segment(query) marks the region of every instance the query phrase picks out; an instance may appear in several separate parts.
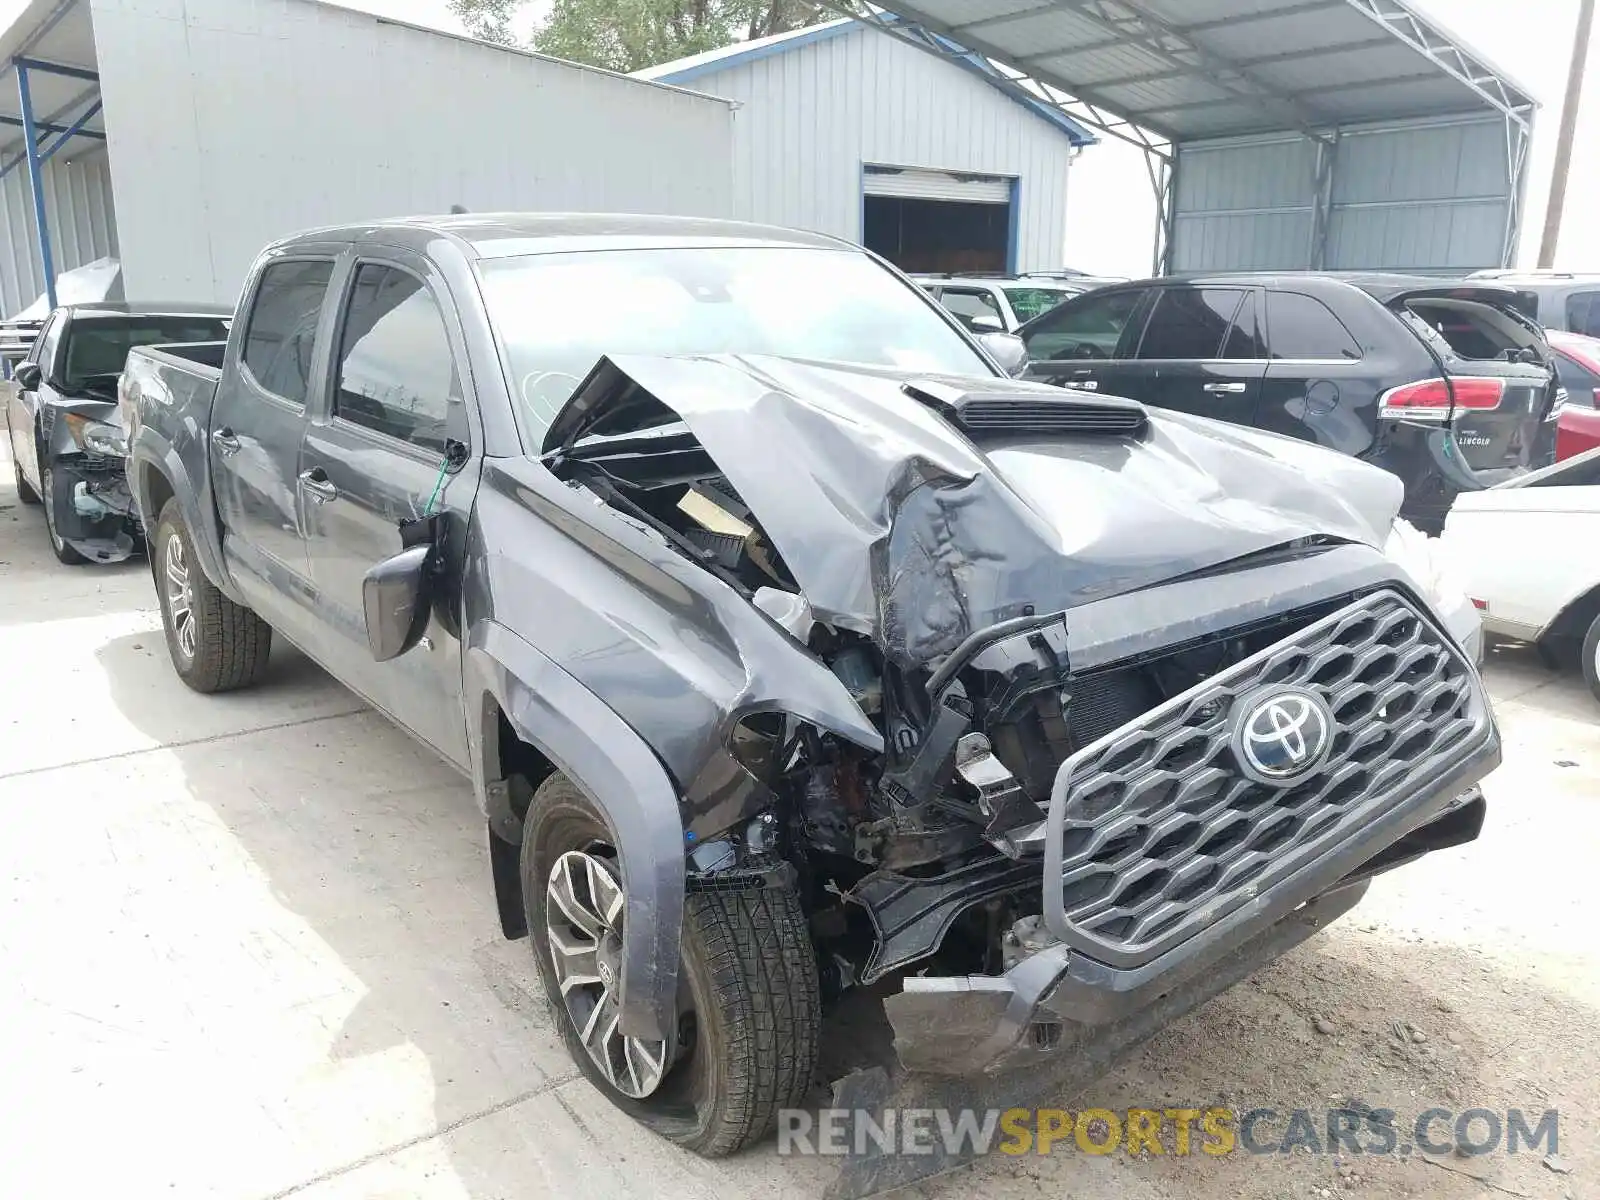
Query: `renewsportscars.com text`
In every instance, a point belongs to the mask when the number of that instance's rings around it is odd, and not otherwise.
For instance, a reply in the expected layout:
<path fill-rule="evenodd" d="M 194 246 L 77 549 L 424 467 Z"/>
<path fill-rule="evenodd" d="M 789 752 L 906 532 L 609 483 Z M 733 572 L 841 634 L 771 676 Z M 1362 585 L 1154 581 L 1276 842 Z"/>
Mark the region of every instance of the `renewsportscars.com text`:
<path fill-rule="evenodd" d="M 1427 1108 L 1407 1117 L 1388 1109 L 1361 1108 L 1306 1109 L 1161 1108 L 997 1109 L 780 1110 L 778 1125 L 779 1154 L 839 1156 L 870 1153 L 977 1155 L 996 1153 L 1015 1155 L 1059 1153 L 1207 1156 L 1287 1154 L 1298 1152 L 1343 1156 L 1478 1155 L 1556 1152 L 1559 1148 L 1559 1112 L 1551 1111 Z"/>

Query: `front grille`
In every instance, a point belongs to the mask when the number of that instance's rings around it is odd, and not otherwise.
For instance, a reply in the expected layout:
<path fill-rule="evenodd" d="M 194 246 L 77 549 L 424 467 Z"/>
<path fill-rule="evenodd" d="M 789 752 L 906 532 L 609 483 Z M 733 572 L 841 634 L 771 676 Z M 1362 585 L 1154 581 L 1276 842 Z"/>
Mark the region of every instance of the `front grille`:
<path fill-rule="evenodd" d="M 1187 691 L 1069 758 L 1058 776 L 1045 836 L 1061 845 L 1061 908 L 1045 901 L 1053 932 L 1070 946 L 1119 966 L 1139 965 L 1176 945 L 1349 839 L 1360 829 L 1405 804 L 1460 757 L 1460 750 L 1479 739 L 1491 722 L 1476 674 L 1453 644 L 1398 593 L 1385 591 L 1364 597 Z M 1319 770 L 1288 788 L 1255 782 L 1234 762 L 1233 734 L 1240 701 L 1269 687 L 1298 687 L 1320 694 L 1333 713 L 1332 750 Z"/>

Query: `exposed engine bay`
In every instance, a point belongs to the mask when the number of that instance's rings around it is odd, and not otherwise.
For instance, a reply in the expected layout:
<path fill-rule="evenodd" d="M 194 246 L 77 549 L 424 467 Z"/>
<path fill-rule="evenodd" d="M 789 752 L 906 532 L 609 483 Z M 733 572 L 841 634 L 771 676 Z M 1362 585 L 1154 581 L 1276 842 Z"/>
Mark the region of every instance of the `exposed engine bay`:
<path fill-rule="evenodd" d="M 968 521 L 1001 569 L 1016 535 L 993 520 L 1012 495 L 973 496 L 983 477 L 965 478 L 924 458 L 894 496 L 890 527 L 871 564 L 877 612 L 817 611 L 801 576 L 818 573 L 811 561 L 794 571 L 760 516 L 696 434 L 636 381 L 628 380 L 609 413 L 547 458 L 559 474 L 643 532 L 722 578 L 828 668 L 883 739 L 881 755 L 779 711 L 753 714 L 740 720 L 727 751 L 770 793 L 785 859 L 798 869 L 819 944 L 835 943 L 836 984 L 866 983 L 941 951 L 962 972 L 1003 970 L 1007 929 L 1040 912 L 1038 838 L 1056 771 L 1070 755 L 1337 607 L 1338 602 L 1181 646 L 1109 670 L 1073 671 L 1070 618 L 1059 583 L 1038 589 L 1041 602 L 988 608 L 978 624 L 967 601 L 975 590 Z M 930 382 L 905 387 L 937 427 L 995 447 L 1029 438 L 1107 428 L 1122 439 L 1144 436 L 1143 412 L 1106 398 L 1081 404 L 1057 388 L 1032 412 L 1012 407 L 992 430 L 961 420 L 971 401 Z M 916 595 L 920 609 L 908 618 L 888 601 Z M 1287 539 L 1272 552 L 1305 550 L 1321 538 Z M 1026 505 L 1017 504 L 1025 538 L 1038 543 Z M 906 515 L 942 514 L 919 523 Z"/>

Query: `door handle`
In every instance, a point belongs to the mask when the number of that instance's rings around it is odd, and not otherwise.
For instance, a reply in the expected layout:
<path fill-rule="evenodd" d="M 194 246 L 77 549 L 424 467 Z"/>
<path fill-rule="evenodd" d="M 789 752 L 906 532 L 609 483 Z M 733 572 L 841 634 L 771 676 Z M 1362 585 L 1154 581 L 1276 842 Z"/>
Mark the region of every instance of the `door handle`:
<path fill-rule="evenodd" d="M 301 473 L 298 478 L 301 485 L 316 503 L 321 504 L 335 500 L 338 495 L 337 488 L 328 478 L 323 468 L 315 467 Z"/>
<path fill-rule="evenodd" d="M 1203 390 L 1208 393 L 1215 394 L 1243 394 L 1246 390 L 1246 384 L 1242 382 L 1230 382 L 1226 383 L 1211 383 L 1205 384 Z"/>
<path fill-rule="evenodd" d="M 229 456 L 238 452 L 241 448 L 241 443 L 230 427 L 223 427 L 211 433 L 211 441 L 222 455 Z"/>

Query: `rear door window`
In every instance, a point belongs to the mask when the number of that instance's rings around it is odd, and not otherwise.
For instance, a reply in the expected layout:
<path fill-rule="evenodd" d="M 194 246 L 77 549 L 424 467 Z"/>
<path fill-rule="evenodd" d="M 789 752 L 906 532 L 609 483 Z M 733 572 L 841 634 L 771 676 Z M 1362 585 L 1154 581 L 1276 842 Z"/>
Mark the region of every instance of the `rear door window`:
<path fill-rule="evenodd" d="M 1000 327 L 1005 328 L 998 303 L 992 294 L 983 290 L 955 288 L 945 286 L 939 296 L 940 303 L 969 331 L 975 331 L 974 323 L 978 318 L 986 316 L 1002 322 Z"/>
<path fill-rule="evenodd" d="M 1182 360 L 1213 360 L 1222 356 L 1222 347 L 1246 293 L 1241 289 L 1174 287 L 1162 290 L 1144 333 L 1137 355 L 1141 359 Z"/>
<path fill-rule="evenodd" d="M 1066 303 L 1030 323 L 1021 334 L 1034 361 L 1071 359 L 1102 360 L 1114 358 L 1127 326 L 1138 310 L 1145 294 L 1144 290 L 1137 289 L 1086 296 Z"/>
<path fill-rule="evenodd" d="M 1575 292 L 1567 298 L 1567 328 L 1572 332 L 1592 337 L 1600 337 L 1600 291 Z"/>
<path fill-rule="evenodd" d="M 259 387 L 293 404 L 303 407 L 307 394 L 316 329 L 334 265 L 330 260 L 276 262 L 263 271 L 248 320 L 243 355 L 245 366 Z"/>
<path fill-rule="evenodd" d="M 1362 358 L 1359 345 L 1349 331 L 1328 307 L 1314 297 L 1296 293 L 1269 292 L 1267 296 L 1267 341 L 1271 358 L 1277 360 L 1354 361 Z"/>

